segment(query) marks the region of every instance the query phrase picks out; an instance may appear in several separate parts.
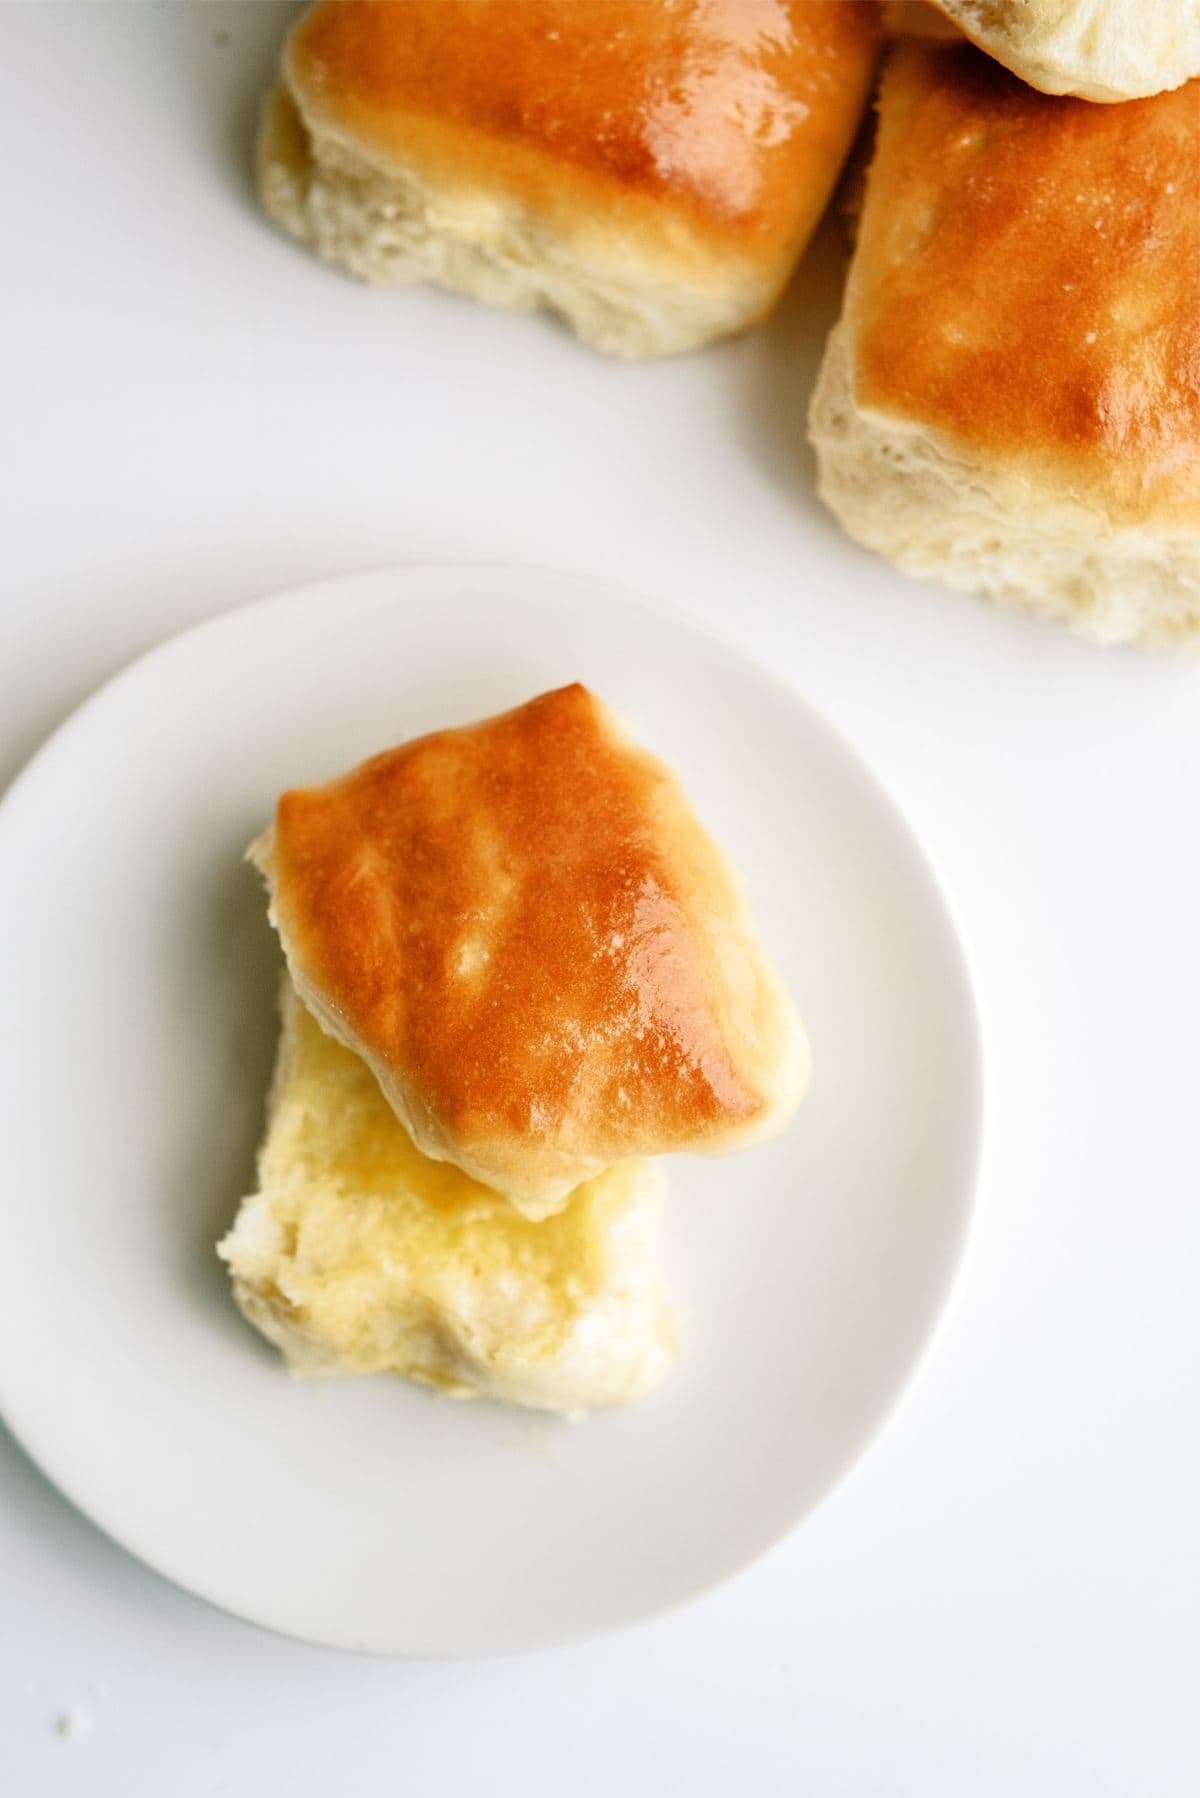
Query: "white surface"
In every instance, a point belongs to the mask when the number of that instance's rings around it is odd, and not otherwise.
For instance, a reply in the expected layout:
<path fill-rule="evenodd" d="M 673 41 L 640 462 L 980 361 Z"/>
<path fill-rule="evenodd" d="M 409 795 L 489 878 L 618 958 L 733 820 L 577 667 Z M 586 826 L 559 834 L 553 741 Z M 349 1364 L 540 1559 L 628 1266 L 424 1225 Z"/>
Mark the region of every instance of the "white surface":
<path fill-rule="evenodd" d="M 343 577 L 215 619 L 144 657 L 65 725 L 0 805 L 0 890 L 10 895 L 0 949 L 0 990 L 25 1027 L 0 1045 L 0 1127 L 11 1188 L 28 1199 L 9 1221 L 0 1272 L 0 1403 L 17 1438 L 80 1507 L 159 1571 L 234 1613 L 308 1641 L 373 1652 L 455 1657 L 530 1649 L 641 1621 L 740 1571 L 820 1500 L 893 1403 L 942 1306 L 971 1217 L 981 1118 L 978 1025 L 958 942 L 920 853 L 862 768 L 794 695 L 709 637 L 600 583 L 519 567 L 448 565 Z M 394 1381 L 297 1384 L 236 1314 L 214 1248 L 248 1186 L 277 1030 L 278 947 L 266 922 L 262 883 L 241 858 L 283 789 L 335 776 L 391 742 L 498 712 L 581 677 L 679 776 L 744 877 L 764 940 L 802 1006 L 816 1059 L 803 1113 L 780 1139 L 751 1156 L 668 1160 L 668 1279 L 682 1312 L 683 1358 L 654 1396 L 576 1427 L 487 1405 L 455 1405 Z M 61 1086 L 76 1094 L 70 1130 L 61 1128 Z"/>
<path fill-rule="evenodd" d="M 0 1761 L 20 1797 L 207 1798 L 272 1785 L 296 1798 L 360 1789 L 537 1795 L 666 1792 L 913 1798 L 1190 1798 L 1200 1782 L 1197 1377 L 1200 1370 L 1197 893 L 1200 888 L 1200 668 L 1176 660 L 1093 650 L 1058 632 L 895 577 L 841 542 L 812 499 L 800 419 L 829 305 L 821 258 L 804 271 L 780 318 L 745 342 L 660 368 L 618 368 L 581 351 L 552 326 L 426 295 L 372 295 L 321 270 L 259 224 L 245 192 L 249 123 L 283 20 L 271 9 L 65 8 L 5 9 L 0 111 L 6 185 L 0 771 L 11 772 L 72 704 L 139 650 L 223 605 L 346 567 L 424 556 L 523 558 L 606 574 L 708 619 L 798 684 L 882 774 L 934 854 L 966 929 L 984 1004 L 990 1087 L 989 1179 L 982 1223 L 959 1303 L 920 1382 L 867 1459 L 792 1541 L 732 1585 L 672 1618 L 583 1647 L 455 1668 L 354 1660 L 274 1639 L 189 1600 L 112 1547 L 8 1448 L 0 1459 Z M 75 1711 L 93 1719 L 86 1736 L 57 1736 L 54 1720 Z"/>

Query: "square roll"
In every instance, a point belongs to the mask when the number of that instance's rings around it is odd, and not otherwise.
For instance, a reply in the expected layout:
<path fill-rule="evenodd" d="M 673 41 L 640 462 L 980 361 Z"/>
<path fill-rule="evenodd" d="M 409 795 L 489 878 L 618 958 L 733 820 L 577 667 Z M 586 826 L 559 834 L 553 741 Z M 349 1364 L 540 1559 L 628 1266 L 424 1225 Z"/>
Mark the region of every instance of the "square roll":
<path fill-rule="evenodd" d="M 890 53 L 880 93 L 878 135 L 843 313 L 828 345 L 810 415 L 822 496 L 851 535 L 911 573 L 1061 617 L 1100 640 L 1178 640 L 1200 634 L 1200 90 L 1196 84 L 1115 109 L 1035 93 L 969 46 L 906 44 Z"/>
<path fill-rule="evenodd" d="M 286 44 L 280 86 L 267 100 L 259 146 L 259 183 L 266 211 L 325 258 L 376 284 L 433 281 L 495 304 L 555 309 L 587 342 L 626 356 L 673 353 L 742 329 L 768 313 L 825 207 L 867 103 L 880 27 L 872 0 L 437 0 L 328 0 L 305 15 Z"/>
<path fill-rule="evenodd" d="M 703 829 L 674 773 L 632 741 L 597 696 L 575 683 L 474 725 L 434 732 L 383 752 L 335 781 L 282 794 L 272 824 L 249 852 L 269 883 L 271 908 L 300 997 L 328 1032 L 365 1061 L 423 1155 L 450 1162 L 536 1219 L 561 1209 L 577 1186 L 618 1161 L 676 1151 L 721 1153 L 772 1137 L 788 1123 L 808 1082 L 809 1047 L 790 997 L 756 937 L 742 885 L 728 860 Z"/>

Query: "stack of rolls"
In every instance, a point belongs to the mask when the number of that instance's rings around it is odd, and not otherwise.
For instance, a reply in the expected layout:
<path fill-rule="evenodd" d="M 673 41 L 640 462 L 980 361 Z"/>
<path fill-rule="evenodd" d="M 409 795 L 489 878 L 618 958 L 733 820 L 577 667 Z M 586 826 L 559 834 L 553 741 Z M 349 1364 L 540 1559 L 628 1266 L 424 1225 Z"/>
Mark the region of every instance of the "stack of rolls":
<path fill-rule="evenodd" d="M 808 1080 L 808 1045 L 788 994 L 757 941 L 736 873 L 699 824 L 675 775 L 632 741 L 596 696 L 576 683 L 470 727 L 439 731 L 379 754 L 336 781 L 283 794 L 270 827 L 252 846 L 287 959 L 281 1042 L 257 1182 L 221 1247 L 244 1315 L 303 1373 L 396 1373 L 442 1389 L 569 1413 L 641 1396 L 670 1365 L 673 1334 L 658 1254 L 664 1153 L 732 1151 L 773 1136 L 790 1120 Z"/>

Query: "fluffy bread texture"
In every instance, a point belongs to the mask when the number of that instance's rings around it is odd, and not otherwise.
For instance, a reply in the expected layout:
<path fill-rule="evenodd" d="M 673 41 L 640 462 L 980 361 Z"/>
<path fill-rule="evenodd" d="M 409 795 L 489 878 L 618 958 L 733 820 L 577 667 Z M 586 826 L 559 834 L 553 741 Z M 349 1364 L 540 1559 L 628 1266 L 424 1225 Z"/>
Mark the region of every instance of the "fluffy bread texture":
<path fill-rule="evenodd" d="M 944 13 L 977 45 L 1028 84 L 1048 94 L 1068 94 L 1096 102 L 1120 102 L 1172 90 L 1200 73 L 1200 0 L 934 0 Z"/>
<path fill-rule="evenodd" d="M 725 1151 L 774 1135 L 789 1121 L 808 1079 L 808 1046 L 790 998 L 757 941 L 741 886 L 728 861 L 703 830 L 674 774 L 630 740 L 596 696 L 574 684 L 471 727 L 441 731 L 376 756 L 338 781 L 282 795 L 272 827 L 249 851 L 271 888 L 271 911 L 300 997 L 331 1035 L 362 1056 L 419 1148 L 504 1194 L 530 1217 L 546 1216 L 564 1204 L 574 1188 L 617 1160 L 674 1150 Z"/>
<path fill-rule="evenodd" d="M 890 53 L 881 87 L 877 140 L 843 312 L 828 345 L 809 416 L 821 495 L 850 534 L 903 569 L 1067 621 L 1100 641 L 1178 642 L 1200 633 L 1200 87 L 1193 86 L 1115 109 L 1036 94 L 971 47 L 902 44 Z"/>
<path fill-rule="evenodd" d="M 630 357 L 677 353 L 749 326 L 770 311 L 825 207 L 867 103 L 879 36 L 878 8 L 869 0 L 519 0 L 326 0 L 303 17 L 284 49 L 281 83 L 265 106 L 258 153 L 259 187 L 267 213 L 327 260 L 374 284 L 438 283 L 496 305 L 554 309 L 588 343 Z"/>
<path fill-rule="evenodd" d="M 250 1322 L 304 1375 L 396 1373 L 457 1396 L 482 1396 L 567 1413 L 638 1398 L 662 1376 L 671 1361 L 673 1327 L 663 1294 L 660 1263 L 661 1180 L 651 1164 L 627 1162 L 580 1189 L 560 1215 L 536 1225 L 453 1167 L 421 1157 L 361 1061 L 326 1035 L 301 1006 L 289 982 L 283 992 L 283 1028 L 255 1194 L 247 1198 L 219 1252 L 230 1268 L 237 1302 Z"/>

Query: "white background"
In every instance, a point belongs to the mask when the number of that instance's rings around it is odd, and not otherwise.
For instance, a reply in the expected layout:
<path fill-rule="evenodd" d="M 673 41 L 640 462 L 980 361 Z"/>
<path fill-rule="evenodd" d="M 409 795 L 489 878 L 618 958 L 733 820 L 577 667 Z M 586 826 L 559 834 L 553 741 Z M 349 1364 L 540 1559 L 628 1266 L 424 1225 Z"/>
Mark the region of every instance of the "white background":
<path fill-rule="evenodd" d="M 596 358 L 546 320 L 502 317 L 436 294 L 374 294 L 318 267 L 257 216 L 248 177 L 254 111 L 288 14 L 276 6 L 4 6 L 0 146 L 4 180 L 0 780 L 99 682 L 179 626 L 263 592 L 357 565 L 427 557 L 527 559 L 605 574 L 695 614 L 786 674 L 880 772 L 938 864 L 965 930 L 984 1004 L 991 1084 L 985 1212 L 956 1310 L 923 1377 L 870 1454 L 813 1520 L 762 1565 L 681 1615 L 590 1646 L 506 1662 L 441 1667 L 356 1660 L 266 1637 L 172 1590 L 105 1540 L 0 1436 L 0 1776 L 12 1794 L 194 1795 L 272 1789 L 300 1798 L 328 1792 L 806 1794 L 1183 1798 L 1200 1790 L 1200 1378 L 1200 931 L 1200 666 L 1134 652 L 1100 652 L 1062 633 L 899 578 L 839 539 L 813 498 L 802 412 L 834 294 L 835 242 L 819 247 L 775 321 L 745 341 L 665 365 L 627 367 Z M 73 1739 L 55 1731 L 67 1713 L 87 1727 Z"/>

